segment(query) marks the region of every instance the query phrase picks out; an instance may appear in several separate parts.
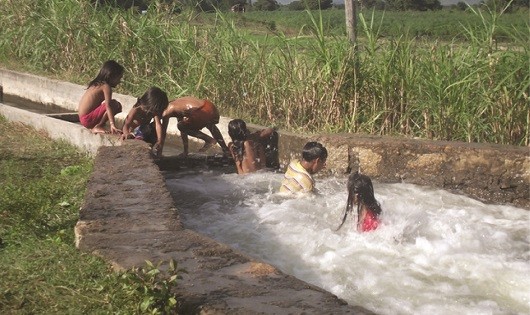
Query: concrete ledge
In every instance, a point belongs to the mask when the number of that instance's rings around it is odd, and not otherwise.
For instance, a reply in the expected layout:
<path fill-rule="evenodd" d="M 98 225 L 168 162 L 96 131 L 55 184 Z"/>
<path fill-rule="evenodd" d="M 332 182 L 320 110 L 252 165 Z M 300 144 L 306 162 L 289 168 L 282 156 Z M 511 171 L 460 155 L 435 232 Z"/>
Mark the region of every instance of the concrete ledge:
<path fill-rule="evenodd" d="M 78 124 L 73 123 L 44 115 L 34 113 L 9 106 L 0 103 L 0 114 L 9 120 L 22 123 L 31 126 L 36 129 L 46 131 L 51 138 L 64 140 L 78 147 L 82 150 L 92 155 L 96 154 L 98 148 L 102 146 L 113 146 L 121 144 L 117 137 L 112 137 L 92 134 L 89 130 Z"/>
<path fill-rule="evenodd" d="M 60 106 L 71 112 L 77 111 L 78 103 L 86 89 L 86 86 L 79 85 L 38 76 L 26 73 L 22 73 L 0 68 L 0 84 L 5 94 L 15 95 L 31 101 L 48 105 L 52 104 Z M 116 115 L 117 121 L 124 121 L 128 112 L 136 102 L 137 97 L 117 93 L 113 93 L 113 97 L 121 103 L 123 108 L 123 112 Z M 218 126 L 224 138 L 229 139 L 227 126 L 230 119 L 226 117 L 221 117 Z M 168 124 L 168 134 L 180 135 L 175 118 Z M 208 130 L 204 129 L 203 132 L 209 134 Z M 169 99 L 172 100 L 172 96 L 168 95 Z M 192 137 L 191 142 L 196 141 Z"/>

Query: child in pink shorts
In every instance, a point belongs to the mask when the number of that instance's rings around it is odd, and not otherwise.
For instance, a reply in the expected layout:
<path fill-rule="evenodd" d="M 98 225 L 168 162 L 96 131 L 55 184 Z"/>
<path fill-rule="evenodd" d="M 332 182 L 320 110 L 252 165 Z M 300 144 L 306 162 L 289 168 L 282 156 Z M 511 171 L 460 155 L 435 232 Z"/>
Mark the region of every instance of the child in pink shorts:
<path fill-rule="evenodd" d="M 107 121 L 110 121 L 110 132 L 114 134 L 120 134 L 121 130 L 116 128 L 114 116 L 118 113 L 122 111 L 122 106 L 119 102 L 112 98 L 112 88 L 116 87 L 121 81 L 124 71 L 123 66 L 112 60 L 108 60 L 103 65 L 95 79 L 89 83 L 86 91 L 79 102 L 78 111 L 80 122 L 83 126 L 89 129 L 94 133 L 107 133 L 107 130 L 104 128 Z"/>

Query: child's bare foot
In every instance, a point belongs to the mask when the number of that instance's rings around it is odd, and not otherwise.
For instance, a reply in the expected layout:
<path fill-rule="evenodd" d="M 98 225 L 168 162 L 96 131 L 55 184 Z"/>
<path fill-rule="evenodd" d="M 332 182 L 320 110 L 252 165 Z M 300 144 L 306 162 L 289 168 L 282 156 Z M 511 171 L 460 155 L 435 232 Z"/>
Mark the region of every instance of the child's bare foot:
<path fill-rule="evenodd" d="M 201 153 L 206 151 L 216 144 L 217 142 L 218 141 L 213 140 L 209 142 L 206 142 L 202 148 L 201 149 L 200 148 L 198 152 L 202 152 Z"/>
<path fill-rule="evenodd" d="M 95 127 L 91 129 L 91 132 L 94 134 L 107 134 L 108 132 L 108 131 L 101 127 Z"/>

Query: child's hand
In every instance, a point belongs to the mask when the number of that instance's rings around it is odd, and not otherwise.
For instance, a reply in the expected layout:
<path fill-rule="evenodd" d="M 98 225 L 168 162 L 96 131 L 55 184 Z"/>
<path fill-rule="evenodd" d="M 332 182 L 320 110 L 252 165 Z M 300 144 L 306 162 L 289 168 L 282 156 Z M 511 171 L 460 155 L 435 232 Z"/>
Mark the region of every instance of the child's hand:
<path fill-rule="evenodd" d="M 123 140 L 131 139 L 133 138 L 131 134 L 129 134 L 121 133 L 120 139 Z"/>
<path fill-rule="evenodd" d="M 162 152 L 162 145 L 161 147 L 160 143 L 155 143 L 152 148 L 153 155 L 154 154 L 156 157 L 160 157 Z"/>
<path fill-rule="evenodd" d="M 115 125 L 111 125 L 111 133 L 114 134 L 122 134 L 122 131 L 114 126 Z"/>

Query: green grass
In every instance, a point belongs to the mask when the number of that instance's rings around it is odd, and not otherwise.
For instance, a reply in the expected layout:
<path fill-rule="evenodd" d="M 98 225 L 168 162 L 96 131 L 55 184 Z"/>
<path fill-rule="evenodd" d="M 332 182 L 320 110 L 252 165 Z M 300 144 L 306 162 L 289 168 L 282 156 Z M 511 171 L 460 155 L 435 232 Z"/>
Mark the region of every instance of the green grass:
<path fill-rule="evenodd" d="M 374 19 L 381 22 L 381 37 L 398 37 L 406 33 L 412 36 L 451 41 L 455 37 L 465 40 L 461 35 L 462 27 L 476 27 L 482 23 L 481 18 L 470 11 L 462 11 L 446 9 L 438 11 L 407 11 L 403 12 L 393 11 L 374 11 L 366 9 L 359 11 L 359 14 L 368 15 L 374 14 Z M 251 11 L 244 14 L 234 14 L 234 19 L 238 28 L 251 29 L 259 33 L 270 32 L 272 24 L 276 30 L 292 36 L 301 33 L 306 35 L 311 33 L 306 27 L 312 24 L 310 15 L 303 11 Z M 528 11 L 521 10 L 516 12 L 500 16 L 498 23 L 500 29 L 495 36 L 499 42 L 510 41 L 510 35 L 502 30 L 507 29 L 524 29 L 528 23 Z M 345 22 L 345 14 L 343 10 L 332 9 L 321 12 L 323 19 L 323 29 L 327 35 L 342 36 L 346 35 Z M 319 15 L 319 11 L 313 11 L 312 15 Z"/>
<path fill-rule="evenodd" d="M 141 297 L 122 289 L 121 275 L 112 271 L 107 263 L 92 255 L 78 251 L 74 244 L 74 228 L 83 199 L 87 180 L 92 168 L 92 159 L 66 143 L 53 141 L 43 134 L 21 124 L 8 122 L 0 115 L 0 187 L 0 290 L 0 314 L 132 314 L 137 310 Z"/>
<path fill-rule="evenodd" d="M 162 88 L 172 99 L 185 94 L 211 99 L 220 109 L 222 115 L 299 133 L 343 132 L 406 136 L 442 140 L 524 145 L 530 144 L 530 117 L 528 113 L 530 78 L 530 29 L 527 12 L 501 13 L 485 8 L 467 12 L 445 10 L 434 12 L 391 12 L 363 11 L 359 13 L 357 46 L 351 47 L 342 30 L 343 12 L 338 10 L 319 12 L 252 12 L 236 14 L 186 12 L 177 15 L 151 10 L 145 15 L 106 7 L 97 9 L 80 0 L 8 0 L 0 22 L 0 64 L 10 66 L 20 64 L 20 69 L 85 85 L 94 77 L 105 60 L 114 58 L 125 66 L 126 73 L 116 92 L 139 96 L 152 85 Z"/>

